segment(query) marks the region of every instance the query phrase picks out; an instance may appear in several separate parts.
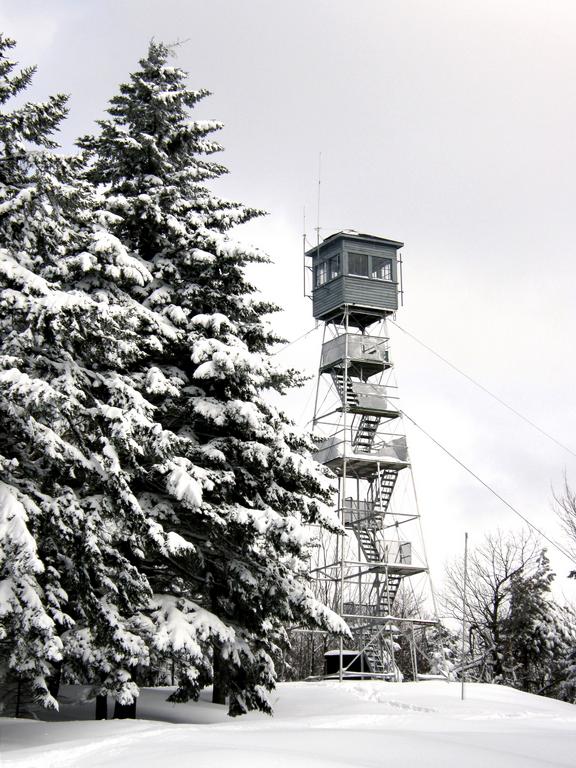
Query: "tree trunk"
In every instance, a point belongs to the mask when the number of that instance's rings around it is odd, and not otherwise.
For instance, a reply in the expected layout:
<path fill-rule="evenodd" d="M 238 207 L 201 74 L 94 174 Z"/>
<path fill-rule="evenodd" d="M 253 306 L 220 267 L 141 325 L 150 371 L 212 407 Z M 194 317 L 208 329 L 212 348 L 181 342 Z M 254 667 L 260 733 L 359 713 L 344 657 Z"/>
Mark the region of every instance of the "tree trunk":
<path fill-rule="evenodd" d="M 97 720 L 104 720 L 108 718 L 108 706 L 107 695 L 96 695 L 95 718 Z"/>
<path fill-rule="evenodd" d="M 20 717 L 21 708 L 22 690 L 22 682 L 20 676 L 18 676 L 17 683 L 16 694 L 15 715 L 16 719 Z"/>
<path fill-rule="evenodd" d="M 310 669 L 309 673 L 312 677 L 315 673 L 315 656 L 316 652 L 315 643 L 315 637 L 313 632 L 311 635 L 310 642 L 311 646 L 310 651 Z"/>
<path fill-rule="evenodd" d="M 136 704 L 137 702 L 135 698 L 131 704 L 120 704 L 117 700 L 115 703 L 113 718 L 116 719 L 136 719 Z"/>
<path fill-rule="evenodd" d="M 222 661 L 217 648 L 214 645 L 213 654 L 213 684 L 212 703 L 221 704 L 226 704 L 226 699 L 227 689 L 222 667 Z"/>
<path fill-rule="evenodd" d="M 61 679 L 62 666 L 62 662 L 58 662 L 54 664 L 54 673 L 50 678 L 48 682 L 48 690 L 51 696 L 52 696 L 56 699 L 58 698 Z"/>

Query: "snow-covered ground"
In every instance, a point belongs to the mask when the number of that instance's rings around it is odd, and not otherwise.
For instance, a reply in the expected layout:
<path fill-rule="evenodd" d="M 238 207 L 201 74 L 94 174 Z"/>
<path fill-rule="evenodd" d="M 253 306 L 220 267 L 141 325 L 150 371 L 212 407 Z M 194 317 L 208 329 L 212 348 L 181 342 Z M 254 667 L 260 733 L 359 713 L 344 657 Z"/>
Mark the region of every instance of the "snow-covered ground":
<path fill-rule="evenodd" d="M 435 681 L 404 683 L 350 682 L 282 683 L 274 694 L 275 714 L 273 718 L 256 713 L 237 719 L 228 718 L 223 707 L 206 702 L 172 705 L 165 703 L 167 689 L 145 689 L 138 704 L 139 721 L 92 721 L 94 704 L 64 704 L 59 717 L 75 720 L 47 722 L 1 719 L 2 768 L 188 768 L 284 768 L 296 766 L 319 768 L 372 766 L 398 768 L 529 768 L 536 766 L 576 766 L 576 706 L 497 686 L 474 684 L 467 685 L 465 701 L 460 701 L 460 685 Z"/>

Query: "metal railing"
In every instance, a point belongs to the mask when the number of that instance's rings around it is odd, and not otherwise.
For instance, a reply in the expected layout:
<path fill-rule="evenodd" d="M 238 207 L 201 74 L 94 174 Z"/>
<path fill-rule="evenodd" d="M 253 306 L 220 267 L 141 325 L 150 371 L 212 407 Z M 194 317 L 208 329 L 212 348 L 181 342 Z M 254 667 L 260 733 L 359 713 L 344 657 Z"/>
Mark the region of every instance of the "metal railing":
<path fill-rule="evenodd" d="M 348 359 L 357 364 L 375 365 L 384 367 L 390 363 L 387 345 L 388 339 L 375 336 L 368 336 L 353 334 L 342 334 L 322 344 L 321 367 L 326 368 L 344 361 L 346 354 L 346 336 L 348 336 Z"/>
<path fill-rule="evenodd" d="M 343 439 L 344 435 L 340 432 L 320 442 L 314 458 L 321 463 L 326 464 L 345 458 L 364 458 L 368 457 L 375 460 L 381 459 L 383 463 L 405 463 L 409 461 L 406 440 L 405 436 L 378 436 L 386 438 L 374 442 L 368 449 L 361 452 L 356 452 L 350 442 Z"/>

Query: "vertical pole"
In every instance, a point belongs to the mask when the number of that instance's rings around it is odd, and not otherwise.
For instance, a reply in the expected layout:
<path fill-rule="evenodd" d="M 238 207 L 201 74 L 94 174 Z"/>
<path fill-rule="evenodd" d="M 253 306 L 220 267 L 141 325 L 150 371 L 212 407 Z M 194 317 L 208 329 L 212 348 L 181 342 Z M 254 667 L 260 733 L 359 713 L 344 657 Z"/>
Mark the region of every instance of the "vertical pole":
<path fill-rule="evenodd" d="M 318 157 L 318 174 L 317 197 L 317 215 L 316 238 L 316 247 L 317 257 L 320 253 L 320 233 L 321 229 L 320 224 L 320 213 L 321 191 L 321 151 Z"/>
<path fill-rule="evenodd" d="M 335 551 L 333 561 L 335 565 L 330 570 L 333 585 L 335 594 L 334 599 L 331 605 L 334 611 L 341 614 L 340 587 L 340 557 L 341 537 L 338 533 L 336 536 Z M 339 478 L 337 482 L 338 491 L 337 492 L 337 507 L 339 520 L 341 521 L 342 511 L 344 505 L 344 501 L 342 495 L 342 478 Z"/>
<path fill-rule="evenodd" d="M 400 294 L 400 305 L 403 306 L 403 296 L 404 292 L 403 285 L 403 262 L 402 255 L 400 252 L 398 255 L 399 272 L 400 272 L 399 278 L 400 277 L 399 284 L 400 282 L 400 288 L 399 292 Z"/>
<path fill-rule="evenodd" d="M 360 479 L 358 477 L 356 483 L 356 513 L 357 517 L 355 523 L 355 529 L 357 540 L 357 548 L 356 552 L 357 556 L 357 562 L 361 563 L 362 553 L 359 532 L 362 524 L 365 524 L 365 522 L 360 523 L 361 518 L 366 516 L 366 511 L 361 509 Z M 358 603 L 363 604 L 363 591 L 362 568 L 358 566 Z"/>
<path fill-rule="evenodd" d="M 324 322 L 319 364 L 318 369 L 318 375 L 316 381 L 316 387 L 314 409 L 313 426 L 313 430 L 314 430 L 318 421 L 318 409 L 319 393 L 321 373 L 323 349 L 326 339 L 327 323 Z"/>
<path fill-rule="evenodd" d="M 466 609 L 467 574 L 468 541 L 468 532 L 465 532 L 464 547 L 464 576 L 463 581 L 462 622 L 462 636 L 461 659 L 461 700 L 464 700 L 465 696 L 465 670 L 464 666 L 465 648 Z"/>
<path fill-rule="evenodd" d="M 314 406 L 314 413 L 312 425 L 312 431 L 315 432 L 318 421 L 318 411 L 319 395 L 322 363 L 323 349 L 326 338 L 327 324 L 323 323 L 323 329 L 321 347 L 318 369 L 318 374 L 316 380 L 316 386 Z M 333 570 L 328 571 L 324 569 L 320 572 L 323 579 L 326 579 L 333 574 Z M 338 553 L 338 537 L 336 540 L 336 558 Z M 329 596 L 327 590 L 325 594 L 326 602 L 328 603 Z M 340 507 L 340 497 L 338 496 L 338 507 Z M 312 657 L 312 666 L 314 663 L 314 654 Z M 324 555 L 324 563 L 326 563 L 326 555 Z M 340 491 L 338 486 L 338 495 Z M 322 582 L 326 584 L 328 582 Z"/>
<path fill-rule="evenodd" d="M 420 538 L 424 560 L 427 572 L 434 614 L 434 618 L 439 631 L 440 642 L 442 657 L 446 662 L 446 652 L 442 640 L 442 626 L 439 617 L 439 613 L 436 598 L 436 594 L 433 580 L 430 572 L 425 540 L 421 517 L 420 507 L 412 465 L 410 463 L 409 470 L 414 499 L 416 506 Z"/>
<path fill-rule="evenodd" d="M 306 217 L 305 208 L 304 206 L 303 215 L 303 293 L 304 297 L 307 297 L 306 284 Z M 312 288 L 314 285 L 312 282 Z"/>
<path fill-rule="evenodd" d="M 348 335 L 349 325 L 348 308 L 346 305 L 344 319 L 345 337 L 344 375 L 343 390 L 344 399 L 343 406 L 343 459 L 342 488 L 341 525 L 344 526 L 344 507 L 346 496 L 347 462 L 347 445 L 348 441 L 347 434 L 348 389 L 349 359 L 349 342 Z M 339 613 L 341 617 L 344 612 L 343 587 L 344 589 L 344 558 L 345 532 L 339 535 L 341 540 L 340 563 L 340 608 Z M 339 648 L 339 681 L 343 682 L 343 637 L 340 635 Z"/>
<path fill-rule="evenodd" d="M 396 666 L 395 661 L 394 642 L 393 623 L 391 619 L 391 613 L 392 615 L 390 596 L 389 573 L 389 558 L 388 547 L 385 543 L 384 548 L 385 565 L 384 574 L 384 586 L 386 598 L 387 615 L 388 615 L 387 621 L 389 628 L 389 659 L 391 671 L 394 675 L 394 679 L 398 682 Z"/>

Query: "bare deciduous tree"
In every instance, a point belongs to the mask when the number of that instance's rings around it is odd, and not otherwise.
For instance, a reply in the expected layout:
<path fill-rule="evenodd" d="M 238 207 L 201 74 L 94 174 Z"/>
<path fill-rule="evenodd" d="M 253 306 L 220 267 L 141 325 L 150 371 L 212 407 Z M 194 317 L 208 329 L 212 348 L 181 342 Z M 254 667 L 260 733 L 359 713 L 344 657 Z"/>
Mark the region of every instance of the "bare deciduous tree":
<path fill-rule="evenodd" d="M 568 483 L 567 477 L 565 476 L 562 490 L 553 494 L 555 505 L 555 509 L 568 540 L 567 548 L 576 560 L 576 492 L 572 489 Z M 572 578 L 576 578 L 576 570 L 572 570 L 569 575 Z"/>
<path fill-rule="evenodd" d="M 468 573 L 466 599 L 466 618 L 469 652 L 473 658 L 479 658 L 478 677 L 489 682 L 503 675 L 502 652 L 502 630 L 508 613 L 514 580 L 519 574 L 530 571 L 537 565 L 542 549 L 540 542 L 531 532 L 523 530 L 518 533 L 498 531 L 494 534 L 488 534 L 480 545 L 471 551 L 468 560 Z M 462 561 L 454 561 L 446 568 L 446 585 L 442 598 L 444 609 L 450 617 L 462 621 L 464 578 L 464 566 Z"/>

